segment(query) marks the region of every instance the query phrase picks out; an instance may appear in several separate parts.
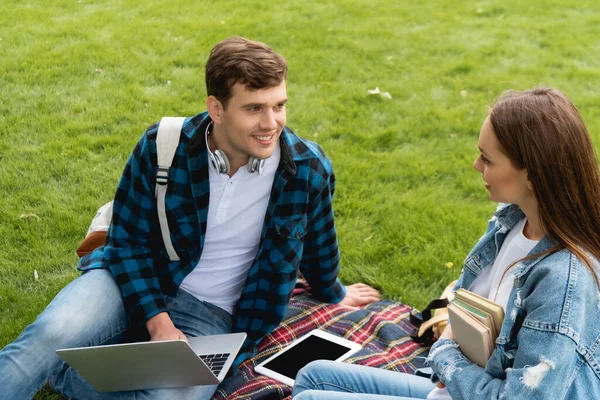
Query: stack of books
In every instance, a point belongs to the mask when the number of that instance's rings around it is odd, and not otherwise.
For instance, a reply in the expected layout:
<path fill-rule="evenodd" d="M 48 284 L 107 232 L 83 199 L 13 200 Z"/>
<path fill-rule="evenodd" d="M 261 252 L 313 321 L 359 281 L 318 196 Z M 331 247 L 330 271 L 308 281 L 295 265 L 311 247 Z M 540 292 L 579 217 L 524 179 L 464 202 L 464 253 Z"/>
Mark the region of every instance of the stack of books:
<path fill-rule="evenodd" d="M 504 316 L 504 310 L 501 306 L 488 299 L 461 288 L 454 293 L 454 298 L 448 306 L 449 319 L 455 341 L 459 346 L 463 354 L 474 363 L 484 368 L 494 349 L 496 339 L 499 334 Z"/>

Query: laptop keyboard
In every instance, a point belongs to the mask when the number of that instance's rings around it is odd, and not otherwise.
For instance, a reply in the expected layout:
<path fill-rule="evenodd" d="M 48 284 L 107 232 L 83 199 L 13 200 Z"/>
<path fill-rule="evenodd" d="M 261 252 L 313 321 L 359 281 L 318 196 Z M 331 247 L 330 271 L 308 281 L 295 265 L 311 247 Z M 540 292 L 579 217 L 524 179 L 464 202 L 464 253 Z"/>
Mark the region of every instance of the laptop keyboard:
<path fill-rule="evenodd" d="M 199 356 L 214 374 L 216 376 L 218 376 L 228 358 L 231 353 L 222 353 L 218 354 L 199 355 Z"/>

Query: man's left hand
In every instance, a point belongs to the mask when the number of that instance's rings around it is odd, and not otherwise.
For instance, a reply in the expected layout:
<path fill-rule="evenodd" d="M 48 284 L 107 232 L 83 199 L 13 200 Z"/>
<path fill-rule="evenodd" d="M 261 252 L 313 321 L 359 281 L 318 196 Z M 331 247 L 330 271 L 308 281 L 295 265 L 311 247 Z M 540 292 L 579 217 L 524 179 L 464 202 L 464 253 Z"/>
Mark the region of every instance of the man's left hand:
<path fill-rule="evenodd" d="M 381 300 L 381 294 L 377 290 L 370 286 L 362 283 L 359 283 L 347 286 L 346 287 L 346 294 L 342 301 L 337 304 L 353 307 L 358 307 L 366 305 L 370 303 L 375 302 Z"/>

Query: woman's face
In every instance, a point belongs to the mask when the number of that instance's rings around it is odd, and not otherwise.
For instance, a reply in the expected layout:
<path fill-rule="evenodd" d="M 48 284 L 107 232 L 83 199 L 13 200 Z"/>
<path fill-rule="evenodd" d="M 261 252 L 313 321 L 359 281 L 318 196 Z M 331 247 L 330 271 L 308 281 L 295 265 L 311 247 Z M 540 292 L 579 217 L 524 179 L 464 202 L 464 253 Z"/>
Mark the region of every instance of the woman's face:
<path fill-rule="evenodd" d="M 481 173 L 486 188 L 489 192 L 490 199 L 496 202 L 517 204 L 522 208 L 526 204 L 535 199 L 531 184 L 528 180 L 526 169 L 516 169 L 511 161 L 501 150 L 501 146 L 498 140 L 488 117 L 484 122 L 481 129 L 478 144 L 480 154 L 472 166 Z"/>

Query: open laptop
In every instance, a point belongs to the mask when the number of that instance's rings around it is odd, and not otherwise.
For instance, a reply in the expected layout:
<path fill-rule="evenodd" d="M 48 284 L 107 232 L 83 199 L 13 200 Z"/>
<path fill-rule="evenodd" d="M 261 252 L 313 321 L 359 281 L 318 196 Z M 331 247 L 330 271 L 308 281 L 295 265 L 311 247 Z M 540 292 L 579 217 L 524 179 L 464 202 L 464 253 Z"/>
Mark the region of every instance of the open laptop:
<path fill-rule="evenodd" d="M 246 337 L 246 333 L 227 334 L 188 338 L 189 344 L 182 340 L 176 340 L 132 343 L 67 349 L 60 349 L 55 352 L 97 390 L 103 392 L 176 387 L 217 384 L 224 379 Z"/>

